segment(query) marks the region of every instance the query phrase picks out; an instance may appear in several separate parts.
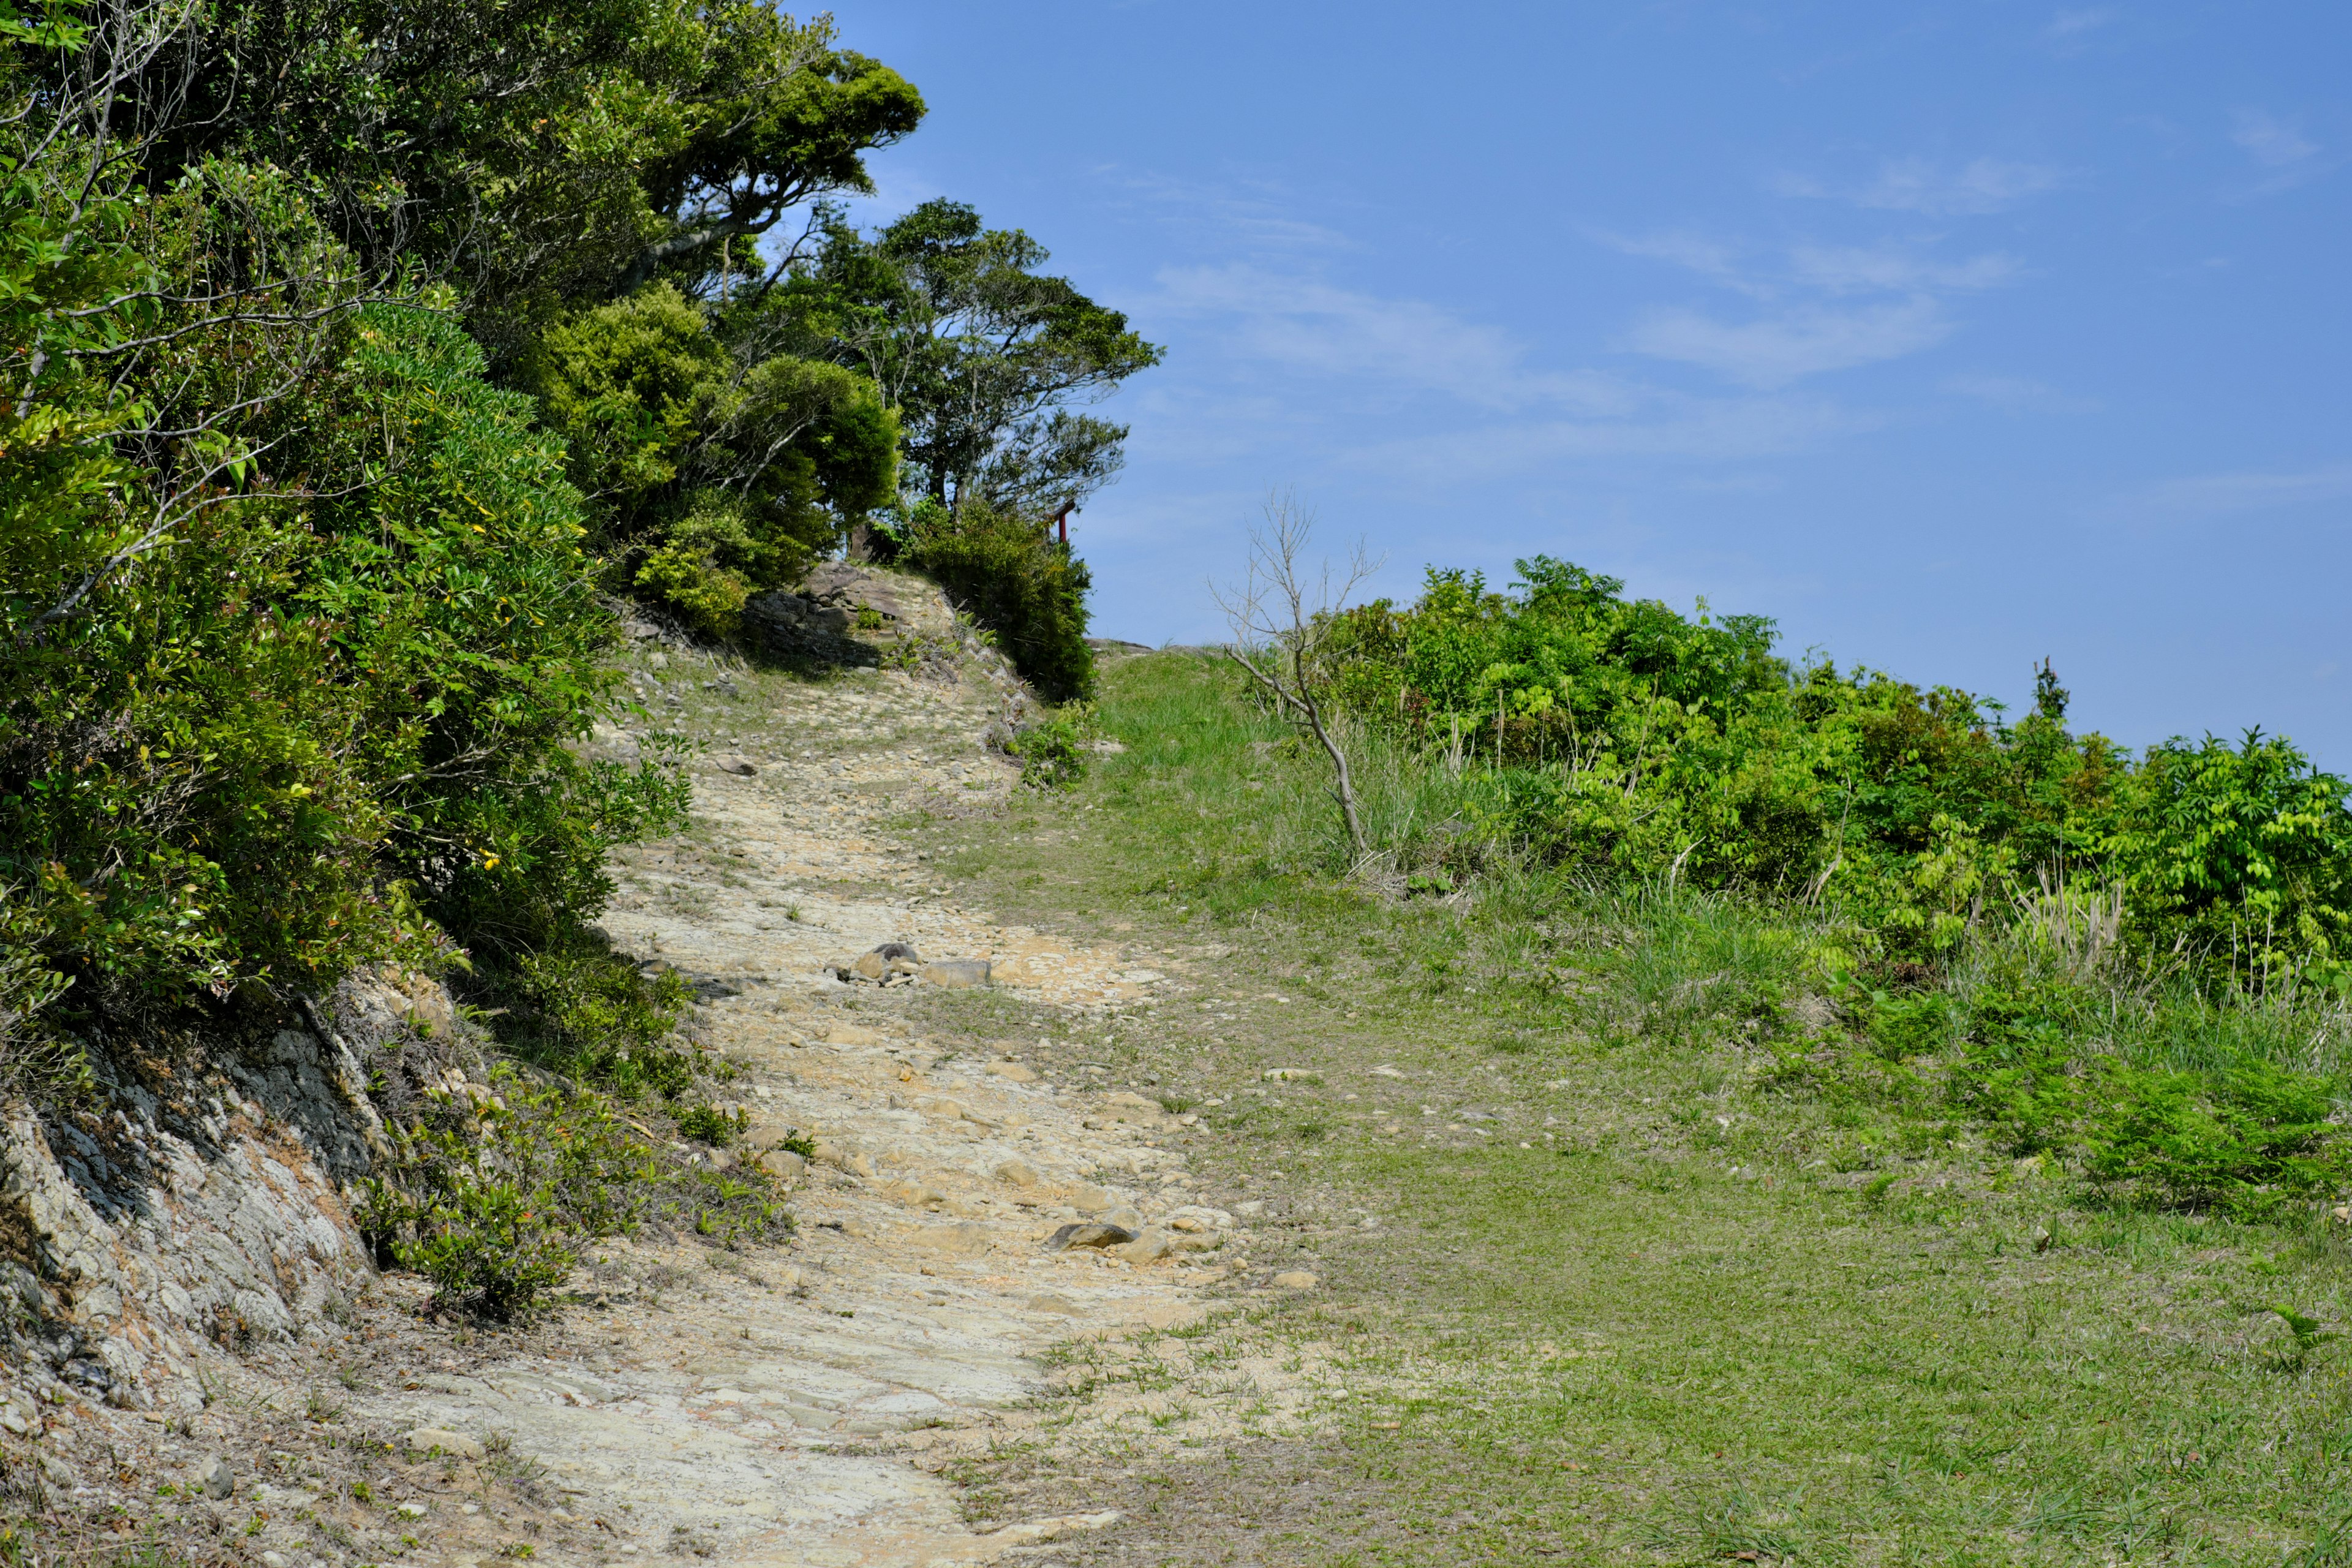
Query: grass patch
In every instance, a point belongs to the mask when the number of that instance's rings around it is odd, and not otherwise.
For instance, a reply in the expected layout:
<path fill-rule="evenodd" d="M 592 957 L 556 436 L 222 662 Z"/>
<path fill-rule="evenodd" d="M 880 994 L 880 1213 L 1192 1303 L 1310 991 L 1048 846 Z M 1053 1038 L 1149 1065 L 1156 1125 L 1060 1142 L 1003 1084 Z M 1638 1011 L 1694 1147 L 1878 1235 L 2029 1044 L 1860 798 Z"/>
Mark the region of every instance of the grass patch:
<path fill-rule="evenodd" d="M 1253 1267 L 1312 1266 L 1326 1290 L 1268 1308 L 1271 1329 L 1297 1344 L 1340 1345 L 1337 1369 L 1361 1398 L 1310 1449 L 1235 1447 L 1232 1465 L 1177 1468 L 1155 1504 L 1154 1562 L 1213 1563 L 1245 1541 L 1297 1563 L 1786 1561 L 1933 1563 L 2334 1561 L 2352 1425 L 2352 1360 L 2331 1334 L 2352 1315 L 2345 1228 L 2317 1198 L 2332 1173 L 2290 1188 L 2264 1174 L 2310 1127 L 2310 1086 L 2342 1096 L 2341 1028 L 2327 1011 L 2054 984 L 2028 953 L 1988 952 L 1934 994 L 1853 978 L 1832 921 L 1705 894 L 1599 886 L 1450 848 L 1449 889 L 1369 887 L 1334 878 L 1334 816 L 1316 773 L 1205 659 L 1166 654 L 1108 667 L 1099 723 L 1126 751 L 1101 758 L 1056 832 L 942 823 L 935 847 L 1011 918 L 1101 931 L 1118 909 L 1138 944 L 1201 958 L 1197 992 L 1056 1047 L 1061 1057 L 1160 1077 L 1163 1100 L 1222 1101 L 1192 1133 L 1195 1165 L 1226 1194 L 1288 1200 L 1295 1219 L 1263 1232 Z M 1399 789 L 1386 842 L 1428 855 L 1444 844 L 1442 779 Z M 1015 1016 L 967 1003 L 960 1026 L 1012 1034 Z M 1373 1238 L 1330 1222 L 1360 1210 L 1391 1218 Z M 2138 1152 L 2142 1169 L 2101 1171 L 2100 1150 Z M 1314 1502 L 1290 1484 L 1302 1467 L 1319 1478 Z"/>

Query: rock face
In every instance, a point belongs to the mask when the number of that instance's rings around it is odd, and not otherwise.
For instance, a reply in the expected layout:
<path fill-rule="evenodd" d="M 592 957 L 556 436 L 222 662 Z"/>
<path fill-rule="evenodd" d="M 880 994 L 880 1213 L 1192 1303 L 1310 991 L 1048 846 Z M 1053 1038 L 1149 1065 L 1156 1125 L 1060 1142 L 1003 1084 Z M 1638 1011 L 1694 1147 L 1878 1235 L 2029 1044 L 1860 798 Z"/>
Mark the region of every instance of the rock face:
<path fill-rule="evenodd" d="M 323 1005 L 302 1002 L 272 1026 L 169 1056 L 134 1044 L 91 1047 L 97 1091 L 86 1101 L 40 1113 L 22 1102 L 0 1108 L 0 1349 L 13 1340 L 31 1368 L 117 1405 L 201 1405 L 192 1376 L 200 1341 L 235 1348 L 257 1340 L 300 1338 L 347 1312 L 348 1300 L 374 1271 L 345 1194 L 385 1148 L 381 1119 L 365 1089 L 371 1076 L 395 1104 L 466 1048 L 446 992 L 422 977 L 383 972 L 347 980 Z"/>

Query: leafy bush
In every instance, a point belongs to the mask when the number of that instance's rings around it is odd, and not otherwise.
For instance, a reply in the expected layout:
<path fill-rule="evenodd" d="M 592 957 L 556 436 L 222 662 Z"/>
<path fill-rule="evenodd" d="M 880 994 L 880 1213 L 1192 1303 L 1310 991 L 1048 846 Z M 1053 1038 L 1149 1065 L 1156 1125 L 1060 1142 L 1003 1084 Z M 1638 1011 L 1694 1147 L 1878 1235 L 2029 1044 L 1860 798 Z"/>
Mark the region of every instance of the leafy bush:
<path fill-rule="evenodd" d="M 975 502 L 951 513 L 935 505 L 919 506 L 907 530 L 902 561 L 940 584 L 952 602 L 981 626 L 992 631 L 1021 673 L 1048 701 L 1058 703 L 1086 700 L 1094 690 L 1094 658 L 1086 639 L 1087 614 L 1083 598 L 1091 582 L 1086 566 L 1034 521 L 990 510 Z"/>
<path fill-rule="evenodd" d="M 1085 777 L 1087 761 L 1080 721 L 1067 713 L 1057 713 L 1034 723 L 1014 735 L 1005 749 L 1022 763 L 1022 783 L 1033 788 L 1047 791 L 1070 788 Z"/>
<path fill-rule="evenodd" d="M 690 1000 L 686 983 L 676 972 L 663 969 L 648 974 L 589 934 L 581 931 L 545 950 L 518 954 L 511 963 L 482 971 L 478 981 L 486 998 L 502 1003 L 501 1038 L 508 1047 L 533 1064 L 632 1101 L 650 1093 L 672 1100 L 689 1090 L 701 1063 L 698 1054 L 683 1047 L 674 1032 Z"/>
<path fill-rule="evenodd" d="M 1779 658 L 1772 622 L 1756 616 L 1685 617 L 1655 602 L 1625 599 L 1621 583 L 1543 556 L 1521 562 L 1513 592 L 1492 593 L 1476 574 L 1432 570 L 1418 601 L 1348 611 L 1317 674 L 1367 728 L 1394 736 L 1468 785 L 1468 815 L 1488 837 L 1621 876 L 1713 886 L 1823 905 L 1858 922 L 1881 960 L 1943 966 L 1974 937 L 2061 904 L 2090 906 L 2068 888 L 2116 889 L 2120 935 L 2144 965 L 2187 964 L 2205 977 L 2276 987 L 2307 967 L 2339 964 L 2352 935 L 2352 819 L 2345 780 L 2318 771 L 2288 742 L 2251 731 L 2242 742 L 2168 741 L 2135 760 L 2103 737 L 2065 729 L 2066 694 L 2045 666 L 2032 710 L 2012 724 L 1996 705 L 1954 688 L 1922 689 L 1876 672 Z"/>
<path fill-rule="evenodd" d="M 725 1173 L 677 1162 L 635 1131 L 601 1093 L 533 1082 L 511 1067 L 501 1066 L 470 1093 L 436 1091 L 412 1123 L 393 1130 L 399 1157 L 394 1176 L 371 1178 L 364 1186 L 361 1223 L 395 1261 L 429 1278 L 448 1303 L 501 1321 L 525 1314 L 568 1277 L 584 1243 L 650 1224 L 686 1229 L 722 1243 L 779 1239 L 792 1225 L 772 1182 L 760 1173 Z"/>
<path fill-rule="evenodd" d="M 626 584 L 653 594 L 712 636 L 731 637 L 749 595 L 780 586 L 894 488 L 898 424 L 871 379 L 848 368 L 775 352 L 774 334 L 660 285 L 551 325 L 533 350 L 529 373 L 550 425 L 567 437 L 572 476 L 587 496 L 599 542 L 623 562 Z"/>
<path fill-rule="evenodd" d="M 2122 1068 L 2111 1071 L 2093 1104 L 2086 1135 L 2088 1172 L 2097 1181 L 2128 1185 L 2168 1204 L 2191 1207 L 2217 1206 L 2245 1217 L 2260 1217 L 2289 1201 L 2341 1191 L 2352 1179 L 2352 1142 L 2330 1119 L 2334 1108 L 2329 1085 L 2318 1076 L 2243 1058 L 2216 1075 Z"/>
<path fill-rule="evenodd" d="M 676 1119 L 680 1135 L 713 1147 L 726 1148 L 741 1136 L 748 1125 L 748 1116 L 739 1110 L 730 1113 L 707 1103 L 684 1108 L 677 1112 Z"/>

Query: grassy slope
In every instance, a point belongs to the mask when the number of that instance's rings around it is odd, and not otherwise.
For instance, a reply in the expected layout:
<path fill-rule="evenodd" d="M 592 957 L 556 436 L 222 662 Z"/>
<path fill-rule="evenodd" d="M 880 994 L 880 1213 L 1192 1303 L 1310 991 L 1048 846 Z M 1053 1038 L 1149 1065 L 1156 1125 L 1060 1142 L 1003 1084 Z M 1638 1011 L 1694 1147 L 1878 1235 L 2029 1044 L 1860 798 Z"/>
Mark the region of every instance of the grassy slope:
<path fill-rule="evenodd" d="M 1202 660 L 1155 655 L 1107 671 L 1104 721 L 1128 746 L 1076 795 L 1012 825 L 938 824 L 943 867 L 984 887 L 1005 915 L 1134 924 L 1141 946 L 1221 948 L 1198 992 L 1087 1049 L 1175 1098 L 1225 1100 L 1197 1157 L 1202 1171 L 1291 1210 L 1286 1243 L 1324 1274 L 1325 1291 L 1268 1310 L 1280 1332 L 1339 1347 L 1355 1389 L 1328 1453 L 1248 1456 L 1157 1478 L 1150 1562 L 1702 1562 L 1742 1553 L 1859 1563 L 2352 1563 L 2333 1525 L 2352 1511 L 2352 1361 L 2327 1345 L 2299 1357 L 2270 1302 L 2334 1322 L 2345 1315 L 2346 1249 L 2329 1232 L 2243 1228 L 2194 1216 L 2095 1209 L 2063 1173 L 2017 1164 L 1934 1120 L 1772 1091 L 1757 1037 L 1788 1026 L 1761 997 L 1794 984 L 1803 934 L 1740 910 L 1687 900 L 1668 907 L 1529 883 L 1488 888 L 1462 904 L 1374 902 L 1306 872 L 1326 826 L 1308 764 L 1291 759 Z M 1311 1069 L 1315 1079 L 1267 1082 L 1271 1067 Z"/>

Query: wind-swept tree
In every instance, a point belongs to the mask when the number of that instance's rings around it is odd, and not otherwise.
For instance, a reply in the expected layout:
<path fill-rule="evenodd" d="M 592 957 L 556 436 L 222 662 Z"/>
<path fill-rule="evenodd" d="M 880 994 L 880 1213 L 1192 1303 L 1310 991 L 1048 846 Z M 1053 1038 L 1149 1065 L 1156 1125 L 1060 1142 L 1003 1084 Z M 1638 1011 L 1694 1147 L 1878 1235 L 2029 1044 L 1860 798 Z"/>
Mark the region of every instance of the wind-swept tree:
<path fill-rule="evenodd" d="M 835 220 L 813 258 L 780 293 L 777 308 L 829 358 L 859 367 L 873 378 L 901 421 L 907 488 L 945 508 L 977 500 L 995 511 L 1039 518 L 1082 500 L 1111 479 L 1123 464 L 1127 427 L 1076 409 L 1114 393 L 1129 376 L 1160 363 L 1163 351 L 1130 329 L 1124 314 L 1096 303 L 1064 278 L 1043 274 L 1046 249 L 1020 230 L 987 229 L 971 205 L 938 199 L 922 205 L 869 237 Z"/>

